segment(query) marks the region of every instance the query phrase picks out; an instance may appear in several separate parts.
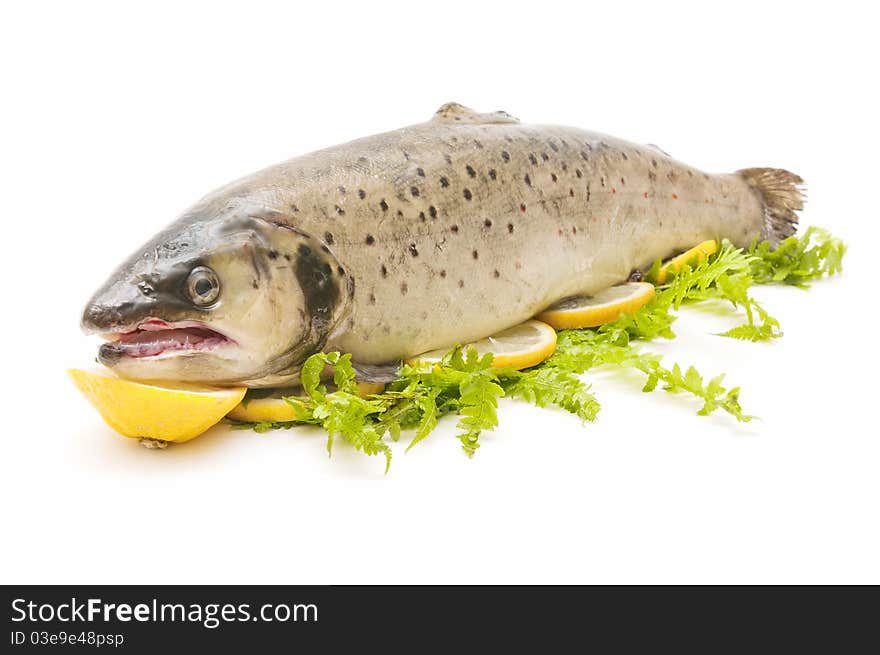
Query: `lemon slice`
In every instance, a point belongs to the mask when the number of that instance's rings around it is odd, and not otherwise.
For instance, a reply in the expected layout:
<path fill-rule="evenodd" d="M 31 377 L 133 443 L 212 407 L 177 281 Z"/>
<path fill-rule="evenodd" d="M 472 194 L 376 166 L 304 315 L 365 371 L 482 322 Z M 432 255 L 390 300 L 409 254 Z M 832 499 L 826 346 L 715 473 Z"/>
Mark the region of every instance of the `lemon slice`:
<path fill-rule="evenodd" d="M 656 274 L 656 283 L 661 284 L 665 283 L 668 273 L 677 273 L 686 264 L 692 264 L 700 262 L 710 255 L 717 251 L 717 242 L 714 240 L 708 240 L 699 244 L 679 255 L 665 262 L 658 270 Z"/>
<path fill-rule="evenodd" d="M 538 364 L 546 359 L 555 351 L 557 338 L 555 330 L 549 325 L 537 320 L 530 320 L 492 336 L 463 346 L 466 349 L 471 347 L 475 348 L 480 356 L 490 352 L 494 355 L 492 367 L 511 367 L 517 369 L 527 368 Z M 425 353 L 407 361 L 410 365 L 420 362 L 438 362 L 449 352 L 450 348 L 442 348 Z"/>
<path fill-rule="evenodd" d="M 563 300 L 539 314 L 537 318 L 557 329 L 572 329 L 599 326 L 617 319 L 622 314 L 632 314 L 648 302 L 654 294 L 654 285 L 644 282 L 632 282 L 611 287 L 601 291 L 593 296 L 578 296 Z"/>
<path fill-rule="evenodd" d="M 300 421 L 307 419 L 308 415 L 307 408 L 286 402 L 283 398 L 305 396 L 302 387 L 272 389 L 265 397 L 257 397 L 243 401 L 233 408 L 227 416 L 235 420 L 249 422 L 277 422 Z M 359 396 L 366 397 L 372 394 L 381 393 L 385 387 L 384 383 L 357 382 Z"/>
<path fill-rule="evenodd" d="M 218 422 L 234 407 L 240 402 L 246 392 L 245 388 L 219 388 L 182 385 L 171 387 L 158 386 L 119 378 L 109 371 L 70 369 L 69 373 L 75 385 L 98 411 L 110 427 L 126 437 L 155 439 L 163 441 L 183 442 L 196 437 Z"/>

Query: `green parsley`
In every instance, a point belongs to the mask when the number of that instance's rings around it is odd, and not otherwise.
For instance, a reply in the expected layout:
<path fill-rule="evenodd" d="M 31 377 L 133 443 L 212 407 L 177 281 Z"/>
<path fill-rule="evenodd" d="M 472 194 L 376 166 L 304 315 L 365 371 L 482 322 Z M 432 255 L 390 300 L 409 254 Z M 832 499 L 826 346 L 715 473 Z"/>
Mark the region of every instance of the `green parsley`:
<path fill-rule="evenodd" d="M 663 366 L 659 355 L 643 351 L 636 342 L 675 337 L 672 328 L 678 309 L 684 304 L 710 300 L 728 301 L 732 311 L 742 310 L 746 322 L 719 335 L 752 341 L 763 341 L 782 337 L 780 322 L 749 294 L 754 284 L 783 284 L 805 287 L 812 281 L 841 272 L 845 243 L 821 228 L 810 227 L 799 237 L 786 238 L 774 251 L 767 242 L 755 242 L 744 250 L 724 241 L 717 252 L 692 266 L 686 265 L 656 290 L 653 299 L 632 316 L 625 315 L 598 328 L 560 331 L 555 353 L 539 365 L 522 371 L 492 367 L 492 354 L 479 357 L 475 350 L 456 346 L 438 364 L 403 365 L 399 379 L 389 384 L 383 392 L 362 399 L 358 394 L 350 355 L 336 352 L 314 354 L 305 361 L 300 374 L 304 395 L 284 398 L 309 418 L 299 422 L 253 423 L 230 421 L 234 426 L 262 432 L 304 424 L 319 425 L 327 434 L 327 449 L 330 454 L 335 439 L 342 438 L 367 455 L 384 455 L 387 472 L 393 454 L 387 440 L 398 441 L 404 431 L 413 433 L 407 451 L 430 435 L 444 415 L 457 414 L 457 437 L 468 457 L 477 451 L 481 434 L 497 426 L 499 397 L 519 398 L 541 407 L 558 407 L 586 421 L 594 421 L 601 406 L 582 376 L 597 367 L 633 369 L 645 374 L 643 392 L 663 391 L 689 394 L 701 403 L 696 414 L 707 415 L 721 409 L 741 422 L 755 418 L 743 412 L 739 402 L 739 388 L 725 388 L 723 374 L 707 379 L 693 367 Z M 321 379 L 326 368 L 332 368 L 335 390 L 329 391 Z M 659 267 L 659 260 L 647 274 L 649 280 Z M 264 392 L 257 390 L 247 393 L 250 399 Z"/>

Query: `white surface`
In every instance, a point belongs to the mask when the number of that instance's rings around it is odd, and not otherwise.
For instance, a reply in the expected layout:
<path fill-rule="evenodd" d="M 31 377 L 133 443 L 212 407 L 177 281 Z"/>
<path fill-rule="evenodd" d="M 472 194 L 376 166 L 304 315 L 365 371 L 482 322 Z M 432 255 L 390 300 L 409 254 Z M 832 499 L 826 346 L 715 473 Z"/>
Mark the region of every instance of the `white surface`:
<path fill-rule="evenodd" d="M 524 582 L 880 582 L 876 324 L 877 168 L 876 33 L 860 4 L 837 3 L 825 14 L 802 4 L 735 3 L 725 8 L 648 4 L 616 10 L 579 3 L 401 3 L 397 6 L 296 3 L 154 3 L 142 10 L 117 3 L 58 3 L 0 9 L 0 60 L 4 61 L 0 162 L 4 190 L 3 317 L 3 408 L 1 582 L 203 583 Z M 710 336 L 726 320 L 692 309 L 677 324 L 680 340 L 650 347 L 743 387 L 742 403 L 764 420 L 741 427 L 725 416 L 698 418 L 693 401 L 639 392 L 640 380 L 617 374 L 593 377 L 603 408 L 597 423 L 584 427 L 566 414 L 503 401 L 500 426 L 469 461 L 453 437 L 451 420 L 407 456 L 398 444 L 390 474 L 382 476 L 382 463 L 340 445 L 329 460 L 319 433 L 301 429 L 259 435 L 218 428 L 185 446 L 151 452 L 112 433 L 66 379 L 64 368 L 91 359 L 95 344 L 77 333 L 80 307 L 116 264 L 200 195 L 241 174 L 315 148 L 424 119 L 449 99 L 483 110 L 505 109 L 527 121 L 572 124 L 654 144 L 707 171 L 729 171 L 751 165 L 784 165 L 806 177 L 811 192 L 804 222 L 827 226 L 850 243 L 846 275 L 811 289 L 759 289 L 787 333 L 778 343 L 754 345 Z"/>

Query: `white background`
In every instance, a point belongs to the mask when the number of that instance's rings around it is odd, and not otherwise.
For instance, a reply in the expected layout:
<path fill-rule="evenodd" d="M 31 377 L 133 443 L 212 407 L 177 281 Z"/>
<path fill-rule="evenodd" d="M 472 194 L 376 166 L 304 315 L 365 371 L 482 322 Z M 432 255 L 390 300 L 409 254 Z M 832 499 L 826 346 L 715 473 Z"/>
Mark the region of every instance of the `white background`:
<path fill-rule="evenodd" d="M 0 583 L 679 582 L 683 583 L 880 582 L 879 476 L 876 378 L 877 122 L 875 21 L 852 2 L 817 11 L 812 3 L 633 3 L 618 9 L 584 3 L 447 2 L 423 3 L 196 3 L 34 2 L 0 10 L 2 216 L 3 390 Z M 740 343 L 710 335 L 731 320 L 693 309 L 677 323 L 680 339 L 651 348 L 743 387 L 742 403 L 763 420 L 742 426 L 725 416 L 697 418 L 697 403 L 662 393 L 642 394 L 636 375 L 591 375 L 603 408 L 597 423 L 585 426 L 566 414 L 502 401 L 501 424 L 470 461 L 461 452 L 450 421 L 408 455 L 399 444 L 387 477 L 382 462 L 340 446 L 328 460 L 321 435 L 307 429 L 259 435 L 219 428 L 186 445 L 152 452 L 112 433 L 69 383 L 64 368 L 89 362 L 97 345 L 78 333 L 78 316 L 87 298 L 120 260 L 207 191 L 252 170 L 319 147 L 426 119 L 451 99 L 481 110 L 504 109 L 529 122 L 571 124 L 653 144 L 700 168 L 720 172 L 754 165 L 787 166 L 808 180 L 810 201 L 802 222 L 827 226 L 850 243 L 846 275 L 810 289 L 759 289 L 758 295 L 783 323 L 785 338 L 773 344 Z"/>

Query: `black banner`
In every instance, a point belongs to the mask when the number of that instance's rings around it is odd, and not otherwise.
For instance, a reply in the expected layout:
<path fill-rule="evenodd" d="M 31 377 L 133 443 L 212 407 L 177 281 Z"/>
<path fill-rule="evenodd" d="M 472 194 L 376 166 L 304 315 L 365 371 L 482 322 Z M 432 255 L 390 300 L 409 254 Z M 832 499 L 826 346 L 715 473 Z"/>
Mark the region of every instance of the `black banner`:
<path fill-rule="evenodd" d="M 711 652 L 722 646 L 790 649 L 796 642 L 843 652 L 878 641 L 873 631 L 880 599 L 876 588 L 786 587 L 366 587 L 218 586 L 189 587 L 107 586 L 22 586 L 1 588 L 6 623 L 2 652 L 54 651 L 145 652 L 181 652 L 191 647 L 267 653 L 306 648 L 325 653 L 347 648 L 388 651 L 393 645 L 412 648 L 470 648 L 477 644 L 535 646 L 540 653 L 603 645 L 625 652 L 643 646 L 691 647 Z"/>

